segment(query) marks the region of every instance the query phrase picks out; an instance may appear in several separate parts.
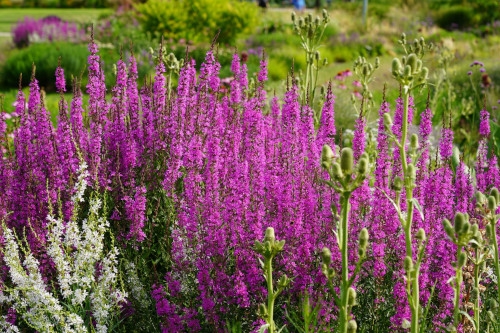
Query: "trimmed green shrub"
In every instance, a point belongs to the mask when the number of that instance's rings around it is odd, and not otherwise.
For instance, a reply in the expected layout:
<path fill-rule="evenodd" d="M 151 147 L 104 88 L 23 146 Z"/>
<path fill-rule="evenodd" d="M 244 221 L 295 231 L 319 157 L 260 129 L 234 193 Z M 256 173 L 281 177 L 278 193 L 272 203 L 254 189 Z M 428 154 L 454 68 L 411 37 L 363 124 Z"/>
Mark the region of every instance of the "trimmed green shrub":
<path fill-rule="evenodd" d="M 175 0 L 169 1 L 151 0 L 143 4 L 137 5 L 138 18 L 145 32 L 150 33 L 156 37 L 163 37 L 177 41 L 182 39 L 195 42 L 210 42 L 220 30 L 218 41 L 222 43 L 233 43 L 239 34 L 250 31 L 257 26 L 259 9 L 255 4 L 244 2 L 234 2 L 230 0 L 199 0 L 187 1 Z"/>
<path fill-rule="evenodd" d="M 474 11 L 471 7 L 463 6 L 454 6 L 445 8 L 438 12 L 436 19 L 436 24 L 440 27 L 449 30 L 454 30 L 458 29 L 462 30 L 473 27 L 477 22 L 478 24 L 478 19 L 475 15 Z"/>
<path fill-rule="evenodd" d="M 85 87 L 87 80 L 87 73 L 86 69 L 87 65 L 88 50 L 86 44 L 75 44 L 68 42 L 57 42 L 53 43 L 38 43 L 21 50 L 17 50 L 12 53 L 0 69 L 0 86 L 7 88 L 17 88 L 20 74 L 22 74 L 22 85 L 25 86 L 29 85 L 33 63 L 36 67 L 36 77 L 40 85 L 47 92 L 51 92 L 55 91 L 55 71 L 58 65 L 59 57 L 61 60 L 61 66 L 64 68 L 66 81 L 69 89 L 73 77 L 81 78 L 82 87 Z M 111 87 L 115 82 L 115 78 L 113 66 L 120 57 L 118 51 L 114 49 L 105 48 L 101 48 L 99 52 L 104 65 L 107 87 Z M 141 72 L 139 76 L 142 77 L 146 74 Z"/>

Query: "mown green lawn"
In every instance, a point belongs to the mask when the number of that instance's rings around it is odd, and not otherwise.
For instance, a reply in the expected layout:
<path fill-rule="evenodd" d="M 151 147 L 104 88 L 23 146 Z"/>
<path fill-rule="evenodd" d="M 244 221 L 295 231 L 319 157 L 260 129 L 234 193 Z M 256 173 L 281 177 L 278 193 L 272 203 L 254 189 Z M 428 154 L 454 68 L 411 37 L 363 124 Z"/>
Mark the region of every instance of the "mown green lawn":
<path fill-rule="evenodd" d="M 84 23 L 89 22 L 95 22 L 99 16 L 103 14 L 112 13 L 114 9 L 79 9 L 39 8 L 15 8 L 13 9 L 0 9 L 0 32 L 10 32 L 14 24 L 28 16 L 36 18 L 42 18 L 49 15 L 55 15 L 65 20 L 80 22 Z"/>

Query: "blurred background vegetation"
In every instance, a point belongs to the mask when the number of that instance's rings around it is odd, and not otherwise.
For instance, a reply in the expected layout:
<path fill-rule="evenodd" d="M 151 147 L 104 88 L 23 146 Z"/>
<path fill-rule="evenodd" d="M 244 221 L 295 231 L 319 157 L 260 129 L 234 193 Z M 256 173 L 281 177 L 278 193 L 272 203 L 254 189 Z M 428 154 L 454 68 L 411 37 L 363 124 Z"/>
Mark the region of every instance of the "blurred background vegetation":
<path fill-rule="evenodd" d="M 114 63 L 122 56 L 125 60 L 132 52 L 138 60 L 141 81 L 154 74 L 154 55 L 150 50 L 156 50 L 162 37 L 168 51 L 183 59 L 187 53 L 200 65 L 216 34 L 218 58 L 222 66 L 221 76 L 230 80 L 230 62 L 235 51 L 246 62 L 251 76 L 255 75 L 264 50 L 269 62 L 268 68 L 270 81 L 267 86 L 271 96 L 284 90 L 287 76 L 292 71 L 297 77 L 306 68 L 306 59 L 298 36 L 294 33 L 290 15 L 295 9 L 290 0 L 268 0 L 266 8 L 259 7 L 256 1 L 214 0 L 0 0 L 0 92 L 3 96 L 3 109 L 8 112 L 12 111 L 20 73 L 24 74 L 22 84 L 26 88 L 34 63 L 36 67 L 36 76 L 45 91 L 49 110 L 56 114 L 58 95 L 54 93 L 54 72 L 60 56 L 69 83 L 76 77 L 85 91 L 86 78 L 87 46 L 92 24 L 106 73 L 106 83 L 109 91 L 114 82 Z M 425 61 L 430 69 L 431 83 L 428 88 L 416 93 L 416 103 L 420 111 L 429 103 L 435 113 L 434 124 L 438 127 L 444 122 L 451 122 L 456 131 L 455 143 L 471 153 L 475 150 L 480 109 L 484 106 L 492 113 L 492 130 L 500 143 L 500 128 L 496 122 L 500 97 L 500 64 L 497 60 L 500 53 L 500 1 L 493 0 L 369 0 L 365 19 L 363 19 L 363 0 L 306 0 L 306 10 L 298 11 L 298 15 L 320 15 L 319 9 L 327 8 L 331 20 L 324 34 L 320 54 L 328 63 L 320 70 L 318 85 L 325 87 L 331 80 L 336 96 L 336 120 L 339 127 L 345 129 L 351 128 L 357 115 L 351 99 L 359 93 L 352 71 L 352 64 L 357 57 L 363 56 L 372 62 L 374 57 L 380 57 L 381 65 L 371 85 L 375 105 L 368 115 L 373 126 L 383 94 L 383 86 L 387 83 L 387 98 L 393 105 L 399 91 L 389 73 L 392 57 L 403 52 L 397 41 L 403 31 L 410 41 L 421 36 L 436 45 Z"/>

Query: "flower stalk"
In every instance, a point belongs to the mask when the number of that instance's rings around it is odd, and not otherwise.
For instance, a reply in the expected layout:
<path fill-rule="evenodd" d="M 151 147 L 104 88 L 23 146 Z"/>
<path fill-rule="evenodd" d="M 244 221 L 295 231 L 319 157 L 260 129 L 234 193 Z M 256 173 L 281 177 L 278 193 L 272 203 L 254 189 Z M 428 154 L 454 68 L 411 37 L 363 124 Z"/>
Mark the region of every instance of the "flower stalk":
<path fill-rule="evenodd" d="M 334 153 L 328 145 L 324 145 L 322 152 L 322 165 L 328 172 L 331 179 L 325 182 L 341 195 L 341 210 L 340 223 L 336 232 L 337 242 L 341 251 L 342 265 L 340 289 L 340 298 L 336 293 L 333 287 L 333 279 L 337 273 L 330 267 L 331 261 L 331 251 L 325 247 L 322 253 L 323 262 L 322 267 L 323 274 L 327 277 L 328 285 L 334 296 L 335 301 L 339 309 L 339 323 L 337 332 L 341 333 L 356 332 L 357 328 L 357 322 L 351 317 L 352 308 L 357 304 L 356 297 L 356 291 L 352 286 L 356 277 L 360 270 L 363 263 L 366 259 L 366 254 L 369 236 L 367 228 L 363 228 L 359 234 L 358 245 L 358 259 L 353 274 L 349 275 L 348 245 L 349 241 L 348 223 L 350 208 L 350 200 L 352 192 L 362 184 L 366 177 L 368 172 L 368 156 L 363 153 L 356 166 L 356 170 L 354 170 L 354 158 L 352 149 L 348 148 L 343 148 L 341 152 L 340 163 L 334 161 Z"/>
<path fill-rule="evenodd" d="M 267 328 L 267 333 L 274 333 L 279 332 L 274 321 L 274 305 L 277 298 L 290 283 L 292 281 L 285 275 L 281 276 L 278 281 L 276 290 L 274 290 L 273 281 L 273 272 L 272 261 L 276 255 L 282 251 L 285 244 L 285 240 L 278 241 L 276 240 L 274 230 L 271 226 L 266 229 L 264 240 L 262 242 L 256 241 L 254 246 L 254 250 L 263 256 L 264 260 L 258 259 L 264 272 L 264 276 L 266 281 L 268 295 L 267 300 L 267 305 L 262 303 L 259 307 L 259 315 L 266 323 L 261 329 Z"/>

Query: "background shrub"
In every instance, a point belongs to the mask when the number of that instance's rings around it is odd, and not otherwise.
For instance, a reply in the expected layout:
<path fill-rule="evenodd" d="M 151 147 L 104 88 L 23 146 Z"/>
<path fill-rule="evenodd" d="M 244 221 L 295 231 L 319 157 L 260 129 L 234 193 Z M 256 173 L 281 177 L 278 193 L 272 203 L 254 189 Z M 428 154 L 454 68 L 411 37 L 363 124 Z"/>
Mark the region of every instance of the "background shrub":
<path fill-rule="evenodd" d="M 18 85 L 19 79 L 19 75 L 22 74 L 22 86 L 29 86 L 33 63 L 36 67 L 36 77 L 40 85 L 47 92 L 55 92 L 55 71 L 58 65 L 59 57 L 61 60 L 61 64 L 65 71 L 65 76 L 67 84 L 72 83 L 71 78 L 76 77 L 81 78 L 82 87 L 85 87 L 87 80 L 87 75 L 86 71 L 88 51 L 86 44 L 75 44 L 68 42 L 58 42 L 54 43 L 44 43 L 34 44 L 21 50 L 14 51 L 4 64 L 0 69 L 0 86 L 13 88 Z M 100 53 L 106 75 L 106 85 L 109 87 L 115 83 L 115 78 L 113 66 L 119 58 L 118 52 L 114 49 L 109 49 L 102 48 Z M 140 77 L 144 77 L 148 69 L 141 69 Z"/>
<path fill-rule="evenodd" d="M 210 42 L 220 29 L 218 41 L 222 43 L 233 43 L 238 35 L 244 32 L 249 31 L 256 27 L 258 22 L 258 8 L 254 3 L 241 2 L 235 3 L 230 0 L 205 0 L 183 1 L 178 0 L 168 1 L 153 0 L 141 5 L 136 6 L 139 14 L 138 18 L 145 32 L 150 33 L 157 38 L 162 36 L 175 41 L 182 39 L 197 42 Z"/>
<path fill-rule="evenodd" d="M 443 9 L 437 13 L 436 24 L 440 27 L 449 30 L 453 30 L 458 29 L 462 30 L 470 28 L 474 26 L 480 19 L 475 15 L 474 11 L 471 7 L 467 6 L 454 6 Z"/>

